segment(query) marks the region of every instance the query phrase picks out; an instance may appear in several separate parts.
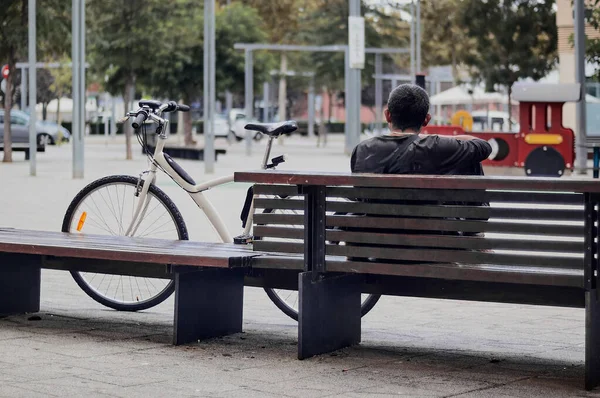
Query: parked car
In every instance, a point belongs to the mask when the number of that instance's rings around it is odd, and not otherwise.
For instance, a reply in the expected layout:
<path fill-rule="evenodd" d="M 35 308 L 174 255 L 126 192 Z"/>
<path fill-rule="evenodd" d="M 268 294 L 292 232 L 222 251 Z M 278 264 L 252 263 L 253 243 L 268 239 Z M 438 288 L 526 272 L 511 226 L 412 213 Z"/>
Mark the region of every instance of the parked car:
<path fill-rule="evenodd" d="M 29 114 L 20 110 L 11 110 L 11 134 L 12 142 L 19 143 L 24 143 L 29 142 L 29 122 L 30 118 Z M 50 124 L 40 121 L 36 121 L 36 128 L 38 145 L 44 146 L 47 145 L 53 145 L 59 142 L 63 139 L 63 133 L 60 127 L 56 123 Z M 0 139 L 3 143 L 4 131 L 4 110 L 0 108 Z"/>
<path fill-rule="evenodd" d="M 56 122 L 47 120 L 45 121 L 40 121 L 44 126 L 48 126 L 48 128 L 57 128 L 60 132 L 62 135 L 62 141 L 65 142 L 69 142 L 70 140 L 70 135 L 71 137 L 70 131 L 63 126 L 56 123 Z"/>

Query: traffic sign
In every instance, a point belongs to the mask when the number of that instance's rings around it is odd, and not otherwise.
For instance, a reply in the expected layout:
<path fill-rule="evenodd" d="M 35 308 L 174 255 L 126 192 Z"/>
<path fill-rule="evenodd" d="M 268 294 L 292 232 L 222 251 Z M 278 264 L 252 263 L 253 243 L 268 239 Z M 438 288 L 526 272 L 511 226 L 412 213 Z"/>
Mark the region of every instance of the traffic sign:
<path fill-rule="evenodd" d="M 353 16 L 348 17 L 349 35 L 349 64 L 350 68 L 363 69 L 365 62 L 365 25 L 363 17 Z"/>
<path fill-rule="evenodd" d="M 1 74 L 3 79 L 7 79 L 9 75 L 10 71 L 9 70 L 9 66 L 10 65 L 6 64 L 2 67 L 1 72 Z"/>

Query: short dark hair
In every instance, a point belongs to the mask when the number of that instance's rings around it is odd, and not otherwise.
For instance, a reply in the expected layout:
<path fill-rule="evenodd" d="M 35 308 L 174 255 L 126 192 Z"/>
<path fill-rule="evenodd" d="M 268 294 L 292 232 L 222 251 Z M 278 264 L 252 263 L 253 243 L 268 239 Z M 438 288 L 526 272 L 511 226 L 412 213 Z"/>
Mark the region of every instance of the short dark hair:
<path fill-rule="evenodd" d="M 412 84 L 402 84 L 392 90 L 389 96 L 388 103 L 388 110 L 389 110 L 393 127 L 402 131 L 409 129 L 420 131 L 423 124 L 429 111 L 430 104 L 427 92 L 419 86 Z"/>

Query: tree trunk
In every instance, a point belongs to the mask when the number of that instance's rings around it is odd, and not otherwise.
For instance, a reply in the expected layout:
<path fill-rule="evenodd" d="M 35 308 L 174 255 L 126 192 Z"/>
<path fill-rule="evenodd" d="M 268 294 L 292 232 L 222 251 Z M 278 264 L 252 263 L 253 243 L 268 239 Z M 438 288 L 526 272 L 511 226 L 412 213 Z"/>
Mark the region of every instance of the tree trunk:
<path fill-rule="evenodd" d="M 4 97 L 4 133 L 3 138 L 4 146 L 3 151 L 4 153 L 3 162 L 10 163 L 12 162 L 12 150 L 11 127 L 11 122 L 10 111 L 12 107 L 12 91 L 13 79 L 15 68 L 15 64 L 14 49 L 10 48 L 9 53 L 8 62 L 10 74 L 6 80 L 6 89 Z M 37 150 L 37 148 L 33 148 L 33 150 Z"/>
<path fill-rule="evenodd" d="M 333 91 L 328 88 L 327 87 L 327 92 L 329 101 L 328 112 L 328 123 L 331 123 L 331 116 L 333 112 Z"/>
<path fill-rule="evenodd" d="M 42 102 L 42 120 L 47 120 L 47 109 L 48 103 L 44 102 L 43 104 Z"/>
<path fill-rule="evenodd" d="M 126 81 L 125 90 L 124 96 L 126 109 L 124 110 L 127 112 L 133 109 L 133 105 L 135 90 L 135 75 L 131 75 Z M 131 125 L 132 120 L 128 120 L 123 123 L 123 128 L 126 138 L 126 159 L 129 160 L 133 159 L 132 152 L 132 141 L 133 129 Z"/>
<path fill-rule="evenodd" d="M 62 120 L 60 114 L 60 103 L 61 95 L 59 95 L 57 101 L 57 109 L 56 120 L 58 125 L 61 125 Z"/>

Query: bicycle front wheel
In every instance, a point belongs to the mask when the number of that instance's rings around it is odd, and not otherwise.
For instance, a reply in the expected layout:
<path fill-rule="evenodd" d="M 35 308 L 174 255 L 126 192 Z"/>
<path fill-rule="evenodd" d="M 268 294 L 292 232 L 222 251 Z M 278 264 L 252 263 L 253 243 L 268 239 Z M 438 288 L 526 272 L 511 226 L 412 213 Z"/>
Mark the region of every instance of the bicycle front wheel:
<path fill-rule="evenodd" d="M 138 178 L 130 176 L 119 175 L 102 178 L 91 183 L 78 193 L 69 206 L 63 220 L 62 231 L 67 232 L 120 236 L 124 235 L 131 222 L 140 197 L 136 195 Z M 170 279 L 163 279 L 72 271 L 71 274 L 79 286 L 94 300 L 108 307 L 122 311 L 137 311 L 150 308 L 160 303 L 170 296 L 174 290 L 174 282 Z M 188 240 L 187 228 L 179 211 L 170 198 L 152 183 L 147 194 L 148 203 L 145 214 L 134 234 L 137 237 L 183 240 Z"/>

